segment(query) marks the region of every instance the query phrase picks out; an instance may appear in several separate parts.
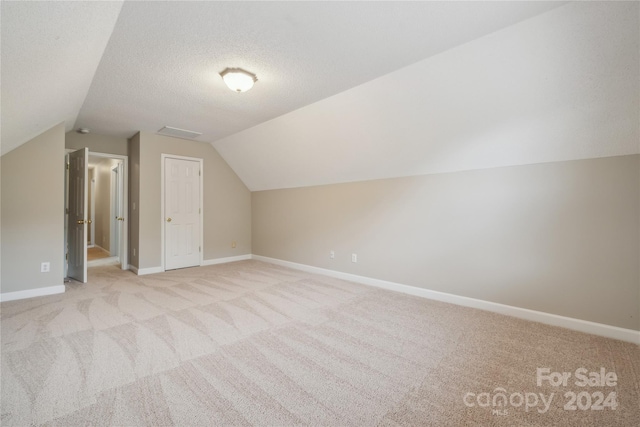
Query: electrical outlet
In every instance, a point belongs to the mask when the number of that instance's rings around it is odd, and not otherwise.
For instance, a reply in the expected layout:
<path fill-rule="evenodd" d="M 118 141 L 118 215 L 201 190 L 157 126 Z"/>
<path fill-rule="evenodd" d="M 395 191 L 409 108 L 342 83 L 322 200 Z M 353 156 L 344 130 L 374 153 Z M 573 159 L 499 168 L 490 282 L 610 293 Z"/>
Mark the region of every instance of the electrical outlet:
<path fill-rule="evenodd" d="M 353 253 L 352 254 L 352 261 L 353 263 L 357 263 L 357 254 Z"/>
<path fill-rule="evenodd" d="M 332 251 L 330 251 L 330 259 L 334 259 L 335 257 L 335 253 L 332 249 Z"/>
<path fill-rule="evenodd" d="M 41 273 L 45 273 L 50 272 L 50 263 L 48 262 L 42 262 L 41 265 Z"/>

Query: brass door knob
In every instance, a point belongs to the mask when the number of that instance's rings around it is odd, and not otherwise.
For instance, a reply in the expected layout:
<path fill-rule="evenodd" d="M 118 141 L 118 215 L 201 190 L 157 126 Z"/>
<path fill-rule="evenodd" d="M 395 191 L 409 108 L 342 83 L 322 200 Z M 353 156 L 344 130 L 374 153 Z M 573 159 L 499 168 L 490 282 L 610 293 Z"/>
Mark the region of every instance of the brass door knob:
<path fill-rule="evenodd" d="M 84 220 L 77 220 L 77 224 L 81 224 L 81 225 L 86 223 L 86 221 Z"/>
<path fill-rule="evenodd" d="M 168 222 L 171 222 L 172 220 L 172 218 L 170 217 L 169 218 L 168 217 L 166 221 Z"/>
<path fill-rule="evenodd" d="M 87 222 L 88 224 L 92 224 L 92 220 L 89 219 Z"/>

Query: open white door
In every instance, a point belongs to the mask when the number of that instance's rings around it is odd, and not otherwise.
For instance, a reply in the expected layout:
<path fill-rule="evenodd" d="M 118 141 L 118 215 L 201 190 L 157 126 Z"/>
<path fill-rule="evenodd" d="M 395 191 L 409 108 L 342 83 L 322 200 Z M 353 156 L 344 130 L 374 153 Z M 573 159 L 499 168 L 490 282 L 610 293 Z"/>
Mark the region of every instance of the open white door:
<path fill-rule="evenodd" d="M 110 195 L 111 199 L 110 204 L 111 221 L 110 228 L 110 256 L 115 257 L 119 256 L 119 248 L 120 224 L 121 223 L 120 219 L 121 213 L 119 207 L 119 190 L 118 181 L 119 175 L 118 164 L 116 164 L 111 166 L 111 185 L 110 189 L 111 193 Z"/>
<path fill-rule="evenodd" d="M 125 213 L 124 193 L 124 162 L 120 161 L 117 166 L 117 213 L 116 211 L 118 227 L 117 228 L 118 254 L 122 269 L 127 269 L 126 254 L 127 247 L 126 245 L 125 224 L 124 224 L 126 212 Z"/>
<path fill-rule="evenodd" d="M 123 223 L 124 219 L 123 186 L 123 162 L 119 161 L 111 168 L 111 238 L 110 242 L 111 256 L 116 256 L 121 257 L 124 252 Z"/>
<path fill-rule="evenodd" d="M 84 148 L 69 154 L 69 203 L 68 230 L 69 234 L 68 247 L 68 276 L 83 283 L 87 283 L 87 229 L 88 221 L 86 217 L 88 211 L 87 207 L 88 199 L 88 148 Z"/>
<path fill-rule="evenodd" d="M 164 185 L 165 269 L 168 270 L 200 265 L 201 255 L 201 237 L 200 216 L 201 212 L 200 187 L 200 161 L 187 160 L 167 157 L 164 161 Z"/>

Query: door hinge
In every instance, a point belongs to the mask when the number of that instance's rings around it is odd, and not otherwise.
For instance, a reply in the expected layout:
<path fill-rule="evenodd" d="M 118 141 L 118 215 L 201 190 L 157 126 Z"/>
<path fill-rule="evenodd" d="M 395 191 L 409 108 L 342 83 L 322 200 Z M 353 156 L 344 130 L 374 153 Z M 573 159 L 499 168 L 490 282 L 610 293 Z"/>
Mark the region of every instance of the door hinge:
<path fill-rule="evenodd" d="M 66 170 L 69 170 L 70 168 L 70 164 L 68 163 L 66 163 Z"/>
<path fill-rule="evenodd" d="M 201 247 L 199 245 L 199 252 L 201 252 Z"/>
<path fill-rule="evenodd" d="M 201 170 L 199 170 L 199 176 L 201 176 Z"/>
<path fill-rule="evenodd" d="M 65 256 L 65 260 L 68 260 L 68 253 L 66 253 Z"/>

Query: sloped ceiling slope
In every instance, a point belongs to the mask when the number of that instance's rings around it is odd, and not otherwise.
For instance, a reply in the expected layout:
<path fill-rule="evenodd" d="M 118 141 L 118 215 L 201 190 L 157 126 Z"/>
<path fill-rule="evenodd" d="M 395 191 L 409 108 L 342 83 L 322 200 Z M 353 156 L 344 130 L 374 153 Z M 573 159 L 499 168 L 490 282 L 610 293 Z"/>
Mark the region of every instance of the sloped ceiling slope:
<path fill-rule="evenodd" d="M 216 148 L 251 190 L 263 190 L 536 163 L 640 153 L 639 108 L 640 88 L 639 4 L 635 2 L 574 2 L 449 50 L 254 127 L 214 142 Z"/>
<path fill-rule="evenodd" d="M 4 154 L 61 122 L 65 122 L 66 130 L 72 129 L 90 87 L 92 80 L 119 14 L 123 2 L 24 2 L 2 1 L 0 5 L 1 11 L 1 154 Z"/>
<path fill-rule="evenodd" d="M 124 2 L 3 2 L 2 9 L 2 153 L 6 152 L 52 126 L 64 121 L 67 129 L 86 127 L 96 133 L 128 138 L 139 130 L 155 132 L 165 125 L 202 132 L 199 141 L 211 142 L 287 113 L 471 40 L 557 7 L 557 2 L 244 2 L 128 1 Z M 257 74 L 259 81 L 253 90 L 244 94 L 231 93 L 224 85 L 218 73 L 227 67 L 242 67 Z"/>
<path fill-rule="evenodd" d="M 166 125 L 203 133 L 197 140 L 212 142 L 360 84 L 427 57 L 557 6 L 546 2 L 283 2 L 217 2 L 125 2 L 120 17 L 79 117 L 78 124 L 97 132 L 129 137 L 139 130 L 155 132 Z M 252 91 L 241 94 L 234 93 L 225 86 L 219 75 L 226 67 L 241 67 L 258 75 L 258 82 Z"/>

